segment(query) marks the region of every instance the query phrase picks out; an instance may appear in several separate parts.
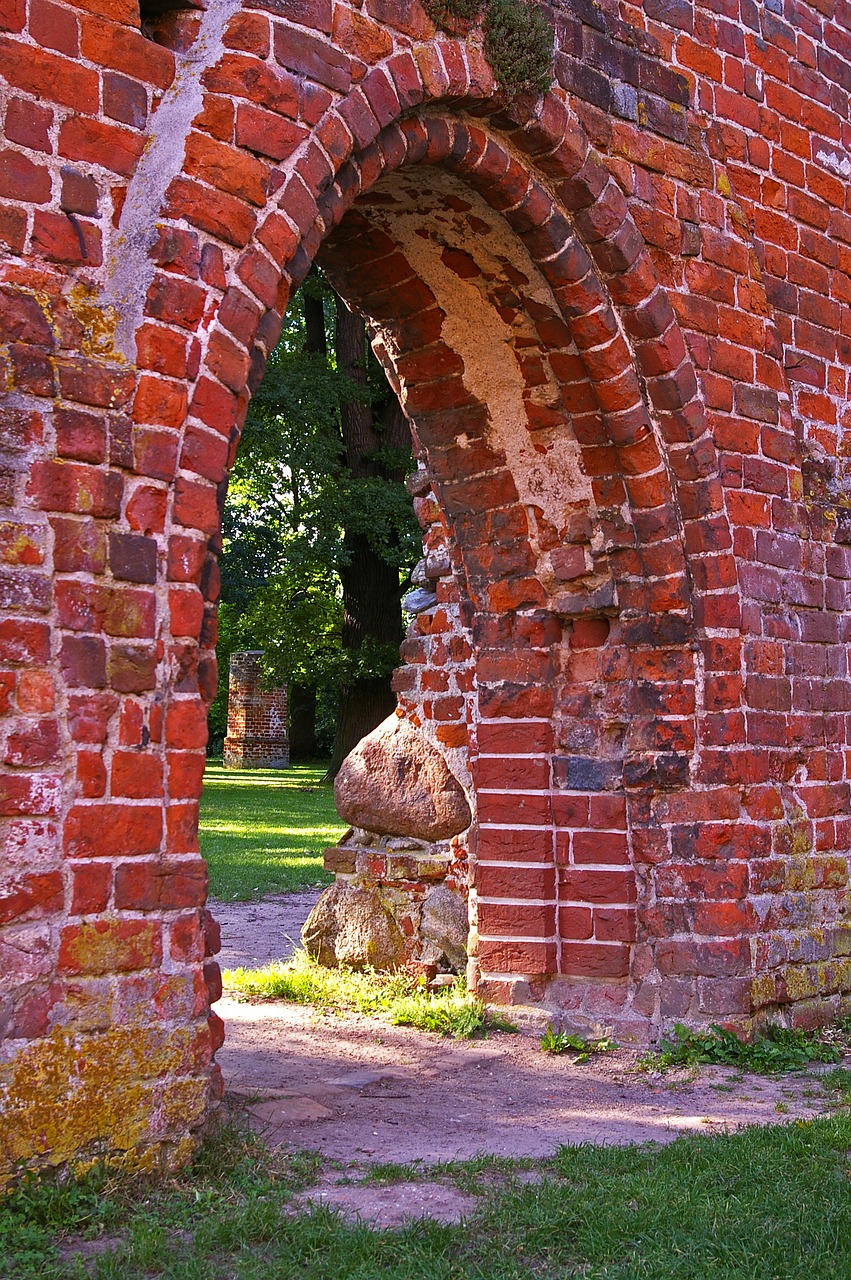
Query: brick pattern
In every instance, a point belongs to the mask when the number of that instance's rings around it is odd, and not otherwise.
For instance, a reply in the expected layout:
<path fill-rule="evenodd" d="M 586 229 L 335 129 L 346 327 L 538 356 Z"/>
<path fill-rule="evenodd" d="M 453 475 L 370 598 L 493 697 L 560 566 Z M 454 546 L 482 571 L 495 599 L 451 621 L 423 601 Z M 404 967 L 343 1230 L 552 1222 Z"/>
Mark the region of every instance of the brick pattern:
<path fill-rule="evenodd" d="M 229 669 L 227 733 L 224 741 L 223 762 L 227 768 L 285 768 L 289 766 L 289 743 L 286 732 L 287 702 L 287 686 L 265 689 L 261 661 L 263 651 L 245 651 L 231 654 Z"/>
<path fill-rule="evenodd" d="M 121 1078 L 126 1101 L 106 1137 L 118 1148 L 182 1160 L 220 1083 L 213 1060 L 223 1029 L 209 1007 L 218 985 L 196 830 L 208 701 L 214 691 L 220 509 L 246 406 L 279 333 L 285 304 L 317 255 L 348 301 L 365 312 L 407 409 L 434 496 L 420 495 L 430 551 L 445 557 L 435 608 L 418 615 L 406 644 L 399 696 L 472 783 L 478 820 L 471 837 L 474 979 L 491 996 L 544 1000 L 578 1024 L 605 1024 L 646 1039 L 673 1017 L 744 1025 L 767 1012 L 810 1022 L 846 1009 L 850 987 L 847 607 L 851 538 L 847 513 L 849 52 L 851 16 L 841 0 L 563 0 L 555 7 L 557 84 L 545 98 L 504 107 L 477 43 L 440 36 L 408 0 L 301 0 L 235 11 L 215 0 L 202 13 L 165 15 L 146 39 L 133 0 L 8 0 L 0 12 L 3 142 L 0 151 L 0 367 L 5 399 L 0 451 L 0 963 L 7 978 L 0 998 L 2 1165 L 43 1151 L 58 1164 L 103 1135 L 92 1103 Z M 28 1079 L 66 1080 L 75 1061 L 91 1062 L 75 1095 L 34 1098 Z M 157 1024 L 145 1076 L 132 1049 Z"/>

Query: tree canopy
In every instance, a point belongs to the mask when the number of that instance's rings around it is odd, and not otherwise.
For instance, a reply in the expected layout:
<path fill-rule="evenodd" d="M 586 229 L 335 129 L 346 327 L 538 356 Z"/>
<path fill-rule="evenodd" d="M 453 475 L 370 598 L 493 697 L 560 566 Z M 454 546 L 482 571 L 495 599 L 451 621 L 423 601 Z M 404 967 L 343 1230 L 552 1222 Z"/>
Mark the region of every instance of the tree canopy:
<path fill-rule="evenodd" d="M 371 350 L 363 321 L 350 313 L 318 273 L 312 273 L 290 306 L 282 335 L 249 408 L 240 449 L 232 472 L 224 516 L 220 618 L 220 690 L 210 714 L 213 738 L 225 734 L 227 661 L 236 648 L 262 649 L 269 682 L 330 691 L 331 717 L 338 695 L 344 705 L 368 686 L 387 704 L 390 673 L 398 663 L 402 621 L 400 604 L 410 569 L 421 554 L 421 536 L 403 480 L 412 463 L 410 431 L 393 392 Z"/>

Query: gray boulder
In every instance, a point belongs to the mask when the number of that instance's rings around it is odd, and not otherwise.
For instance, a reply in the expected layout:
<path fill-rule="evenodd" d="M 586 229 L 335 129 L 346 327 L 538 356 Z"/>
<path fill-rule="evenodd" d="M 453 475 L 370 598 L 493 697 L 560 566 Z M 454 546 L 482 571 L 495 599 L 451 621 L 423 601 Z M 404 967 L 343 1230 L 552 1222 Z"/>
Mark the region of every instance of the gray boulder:
<path fill-rule="evenodd" d="M 357 969 L 371 967 L 379 970 L 392 969 L 400 963 L 404 947 L 403 936 L 393 916 L 383 904 L 377 891 L 339 883 L 331 886 L 323 892 L 304 924 L 301 935 L 303 945 L 310 956 L 326 967 L 346 966 Z"/>
<path fill-rule="evenodd" d="M 462 972 L 467 964 L 468 914 L 467 905 L 460 893 L 449 888 L 444 882 L 429 891 L 423 903 L 420 934 L 424 941 L 432 943 L 454 971 Z"/>

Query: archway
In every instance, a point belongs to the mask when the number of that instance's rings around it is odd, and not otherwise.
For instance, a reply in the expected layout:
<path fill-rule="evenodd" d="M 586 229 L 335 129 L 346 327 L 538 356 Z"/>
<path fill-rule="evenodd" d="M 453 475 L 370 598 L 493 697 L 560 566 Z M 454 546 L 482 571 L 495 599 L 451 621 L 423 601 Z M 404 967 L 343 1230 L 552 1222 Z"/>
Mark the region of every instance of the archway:
<path fill-rule="evenodd" d="M 441 37 L 417 6 L 382 4 L 344 20 L 323 5 L 244 11 L 223 0 L 205 11 L 195 51 L 178 61 L 162 50 L 149 78 L 167 91 L 120 160 L 101 274 L 90 213 L 70 208 L 71 249 L 39 208 L 31 221 L 36 268 L 14 267 L 4 299 L 14 381 L 14 499 L 34 514 L 9 599 L 25 621 L 0 633 L 26 734 L 6 734 L 3 785 L 9 857 L 40 860 L 10 902 L 15 934 L 7 1091 L 23 1098 L 12 1159 L 46 1148 L 58 1163 L 100 1136 L 94 1103 L 113 1076 L 132 1082 L 104 1137 L 117 1148 L 185 1151 L 207 1108 L 221 1026 L 207 1014 L 218 983 L 196 828 L 205 739 L 204 701 L 213 694 L 218 518 L 246 404 L 276 340 L 287 299 L 316 258 L 381 334 L 377 349 L 403 395 L 454 547 L 458 654 L 467 681 L 438 713 L 425 681 L 452 633 L 425 625 L 412 649 L 403 703 L 471 773 L 476 797 L 476 946 L 480 988 L 494 998 L 534 998 L 647 1039 L 667 1016 L 744 1021 L 756 1010 L 811 996 L 816 1017 L 848 987 L 835 850 L 844 848 L 842 732 L 826 712 L 838 655 L 844 550 L 821 554 L 833 517 L 801 506 L 800 448 L 789 416 L 779 331 L 733 212 L 689 273 L 700 208 L 717 218 L 730 180 L 694 123 L 688 82 L 647 32 L 631 41 L 639 84 L 651 84 L 652 134 L 671 141 L 663 161 L 626 162 L 583 97 L 571 41 L 588 33 L 580 18 L 559 15 L 558 82 L 547 96 L 506 107 L 476 41 Z M 635 186 L 654 162 L 674 174 L 677 245 L 655 236 Z M 71 125 L 64 143 L 95 169 L 106 146 L 99 132 Z M 736 299 L 751 319 L 734 352 L 716 340 Z M 787 530 L 807 527 L 812 588 Z M 57 717 L 46 686 L 20 681 L 26 663 L 55 680 Z M 42 1071 L 55 1085 L 34 1103 L 21 1082 Z M 71 1078 L 73 1127 L 51 1120 Z M 629 34 L 600 17 L 612 49 Z M 638 150 L 643 123 L 618 124 Z M 64 266 L 45 284 L 45 259 Z M 715 275 L 729 260 L 739 283 Z"/>

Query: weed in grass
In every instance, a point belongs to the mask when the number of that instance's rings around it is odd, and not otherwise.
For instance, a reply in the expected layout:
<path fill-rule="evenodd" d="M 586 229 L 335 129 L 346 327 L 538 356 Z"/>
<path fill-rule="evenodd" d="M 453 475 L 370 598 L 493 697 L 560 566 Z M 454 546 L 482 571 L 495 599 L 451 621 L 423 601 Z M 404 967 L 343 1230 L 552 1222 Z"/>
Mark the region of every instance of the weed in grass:
<path fill-rule="evenodd" d="M 220 763 L 209 761 L 205 772 L 199 824 L 200 849 L 208 864 L 211 894 L 223 900 L 249 900 L 272 893 L 292 892 L 331 882 L 331 877 L 324 872 L 322 855 L 324 847 L 335 843 L 344 829 L 335 811 L 332 786 L 322 785 L 323 767 L 296 765 L 284 770 L 225 770 Z"/>
<path fill-rule="evenodd" d="M 594 1041 L 586 1039 L 576 1034 L 555 1031 L 551 1022 L 541 1037 L 540 1045 L 543 1052 L 553 1055 L 560 1055 L 567 1052 L 576 1052 L 575 1064 L 589 1061 L 592 1055 L 614 1051 L 617 1046 L 613 1039 L 605 1038 Z"/>
<path fill-rule="evenodd" d="M 844 1108 L 851 1108 L 851 1070 L 840 1067 L 825 1073 L 819 1080 L 826 1093 L 838 1095 L 838 1105 Z"/>
<path fill-rule="evenodd" d="M 816 1035 L 777 1026 L 766 1026 L 749 1042 L 741 1041 L 734 1033 L 715 1024 L 707 1031 L 695 1031 L 676 1023 L 671 1034 L 663 1040 L 660 1052 L 643 1055 L 637 1062 L 638 1069 L 664 1071 L 671 1067 L 692 1067 L 704 1064 L 732 1065 L 742 1070 L 758 1074 L 773 1074 L 804 1070 L 813 1062 L 831 1063 L 839 1061 L 840 1053 L 836 1045 L 827 1043 Z"/>
<path fill-rule="evenodd" d="M 433 993 L 421 990 L 396 1002 L 390 1013 L 390 1021 L 396 1025 L 407 1025 L 459 1039 L 467 1039 L 486 1034 L 489 1030 L 515 1032 L 517 1027 L 494 1010 L 487 1007 L 483 1001 L 457 988 Z"/>
<path fill-rule="evenodd" d="M 426 990 L 423 980 L 401 972 L 379 973 L 372 970 L 357 971 L 345 968 L 329 969 L 321 966 L 300 949 L 287 963 L 277 962 L 256 970 L 227 970 L 222 974 L 225 989 L 240 995 L 269 998 L 314 1005 L 333 1012 L 354 1011 L 364 1015 L 381 1016 L 398 1025 L 408 1025 L 458 1038 L 470 1038 L 489 1030 L 514 1031 L 514 1026 L 480 1000 L 468 994 L 462 981 L 433 993 Z"/>

